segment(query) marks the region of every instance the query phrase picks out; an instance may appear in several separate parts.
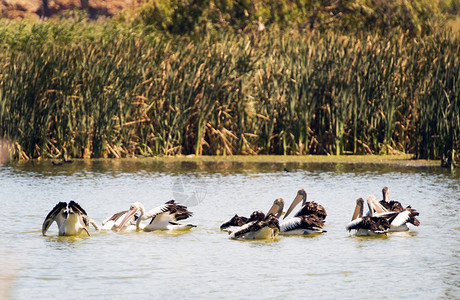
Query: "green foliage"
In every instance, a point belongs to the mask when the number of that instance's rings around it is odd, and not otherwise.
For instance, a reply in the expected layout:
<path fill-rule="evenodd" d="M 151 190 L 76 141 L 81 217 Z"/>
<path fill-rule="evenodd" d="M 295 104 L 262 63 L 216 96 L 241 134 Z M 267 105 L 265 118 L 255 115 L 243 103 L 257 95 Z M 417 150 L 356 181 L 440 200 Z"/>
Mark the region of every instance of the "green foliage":
<path fill-rule="evenodd" d="M 420 158 L 439 158 L 460 152 L 460 60 L 459 38 L 443 32 L 413 38 L 412 33 L 372 34 L 364 35 L 314 31 L 308 34 L 301 30 L 282 31 L 275 28 L 261 32 L 206 31 L 198 39 L 150 34 L 123 25 L 116 20 L 89 24 L 78 19 L 67 22 L 2 22 L 0 29 L 0 137 L 10 141 L 15 157 L 119 157 L 139 155 L 214 154 L 304 154 L 379 153 L 411 152 Z"/>
<path fill-rule="evenodd" d="M 322 31 L 331 30 L 342 32 L 379 32 L 385 34 L 395 30 L 404 32 L 408 31 L 413 35 L 420 35 L 429 34 L 442 24 L 443 18 L 437 3 L 429 0 L 344 0 L 340 1 L 332 0 L 301 0 L 291 1 L 257 0 L 252 1 L 244 0 L 151 0 L 143 5 L 139 14 L 140 18 L 139 22 L 145 26 L 152 26 L 160 31 L 175 34 L 182 34 L 195 31 L 202 31 L 204 26 L 221 29 L 231 28 L 236 31 L 254 28 L 261 23 L 268 27 L 273 26 L 284 28 L 313 29 Z M 455 5 L 445 2 L 443 11 L 452 10 Z"/>

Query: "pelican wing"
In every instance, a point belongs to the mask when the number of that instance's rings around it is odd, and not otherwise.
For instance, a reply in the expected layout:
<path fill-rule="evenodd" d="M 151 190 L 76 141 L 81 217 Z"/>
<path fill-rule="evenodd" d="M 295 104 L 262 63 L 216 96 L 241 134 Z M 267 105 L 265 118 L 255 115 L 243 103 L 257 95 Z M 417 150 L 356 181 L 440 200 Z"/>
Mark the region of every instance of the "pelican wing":
<path fill-rule="evenodd" d="M 164 203 L 169 205 L 169 210 L 171 214 L 172 215 L 173 215 L 175 221 L 183 220 L 188 218 L 192 216 L 193 214 L 192 212 L 188 211 L 186 206 L 180 205 L 176 203 L 175 203 L 174 199 Z"/>
<path fill-rule="evenodd" d="M 170 206 L 168 205 L 170 204 L 166 203 L 164 204 L 159 206 L 152 209 L 144 214 L 141 219 L 144 220 L 145 220 L 156 217 L 158 215 L 164 213 L 168 211 Z"/>
<path fill-rule="evenodd" d="M 397 215 L 391 222 L 391 227 L 395 228 L 403 225 L 407 223 L 407 222 L 411 223 L 416 226 L 419 226 L 420 222 L 414 217 L 420 214 L 416 211 L 416 210 L 409 207 L 405 210 Z"/>
<path fill-rule="evenodd" d="M 221 231 L 222 230 L 231 226 L 241 226 L 247 223 L 248 222 L 248 218 L 244 217 L 241 217 L 236 214 L 235 215 L 235 216 L 230 219 L 222 224 L 220 227 Z"/>
<path fill-rule="evenodd" d="M 309 215 L 305 216 L 295 217 L 289 220 L 284 222 L 280 224 L 281 230 L 282 232 L 286 232 L 299 229 L 317 229 L 322 227 L 324 223 L 323 222 L 320 218 L 315 215 Z"/>
<path fill-rule="evenodd" d="M 237 229 L 230 231 L 229 230 L 230 238 L 235 239 L 240 237 L 250 232 L 254 229 L 254 224 L 255 224 L 259 221 L 252 221 L 250 222 L 245 224 Z"/>
<path fill-rule="evenodd" d="M 399 213 L 393 220 L 391 223 L 391 227 L 398 227 L 403 225 L 406 224 L 409 219 L 409 215 L 410 213 L 409 211 L 406 211 Z"/>
<path fill-rule="evenodd" d="M 125 214 L 129 211 L 126 211 L 128 210 L 116 213 L 110 217 L 106 219 L 102 222 L 103 227 L 107 222 L 112 221 L 115 223 L 120 219 L 121 220 L 124 215 Z"/>
<path fill-rule="evenodd" d="M 355 229 L 359 229 L 363 221 L 363 218 L 361 217 L 353 220 L 346 225 L 346 230 L 351 231 L 349 230 Z"/>
<path fill-rule="evenodd" d="M 313 214 L 324 220 L 326 218 L 327 214 L 325 208 L 321 205 L 313 201 L 309 202 L 306 202 L 302 207 L 296 214 L 295 217 L 299 217 L 305 215 L 309 215 Z"/>
<path fill-rule="evenodd" d="M 181 220 L 186 219 L 191 216 L 192 216 L 192 212 L 188 211 L 186 207 L 178 204 L 176 204 L 174 200 L 170 200 L 164 204 L 153 209 L 145 213 L 143 217 L 142 216 L 142 220 L 145 220 L 150 218 L 154 218 L 157 216 L 166 212 L 168 212 L 171 216 L 170 220 L 174 222 L 177 221 Z"/>
<path fill-rule="evenodd" d="M 79 213 L 81 215 L 86 215 L 87 217 L 87 214 L 85 210 L 77 203 L 72 200 L 71 202 L 70 200 L 68 207 L 72 209 L 75 212 Z"/>
<path fill-rule="evenodd" d="M 63 224 L 67 217 L 66 209 L 67 207 L 67 203 L 65 202 L 59 202 L 48 214 L 46 217 L 42 226 L 42 235 L 45 235 L 47 231 L 53 222 L 56 221 L 59 227 Z"/>
<path fill-rule="evenodd" d="M 353 229 L 365 229 L 370 230 L 376 232 L 382 232 L 386 231 L 390 228 L 390 224 L 387 217 L 380 217 L 372 216 L 374 217 L 365 216 L 367 217 L 358 218 L 350 222 L 346 225 L 346 229 L 349 231 Z"/>
<path fill-rule="evenodd" d="M 389 211 L 400 212 L 404 211 L 404 209 L 401 203 L 400 202 L 391 200 L 392 201 L 387 202 L 384 200 L 379 201 L 379 202 L 385 209 Z"/>

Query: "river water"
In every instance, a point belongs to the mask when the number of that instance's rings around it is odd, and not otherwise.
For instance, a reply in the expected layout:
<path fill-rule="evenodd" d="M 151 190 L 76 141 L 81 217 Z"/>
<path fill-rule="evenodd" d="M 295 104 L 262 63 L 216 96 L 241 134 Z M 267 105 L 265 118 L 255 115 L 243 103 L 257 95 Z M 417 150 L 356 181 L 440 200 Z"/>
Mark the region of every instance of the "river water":
<path fill-rule="evenodd" d="M 149 299 L 153 298 L 216 299 L 267 299 L 304 298 L 345 299 L 370 297 L 375 298 L 460 299 L 460 172 L 452 173 L 442 168 L 376 164 L 208 162 L 129 159 L 80 161 L 54 167 L 48 160 L 0 166 L 0 265 L 0 298 L 13 299 L 47 298 L 90 299 Z M 185 222 L 196 224 L 197 228 L 181 233 L 133 232 L 119 233 L 90 230 L 92 236 L 72 237 L 58 237 L 56 224 L 51 226 L 46 236 L 40 234 L 44 218 L 57 202 L 76 200 L 97 223 L 116 212 L 128 209 L 132 202 L 141 201 L 148 210 L 171 199 L 184 203 L 195 215 Z M 309 199 L 324 205 L 328 213 L 325 234 L 309 237 L 298 236 L 290 237 L 282 236 L 274 241 L 237 241 L 228 239 L 227 233 L 219 230 L 220 224 L 235 214 L 248 216 L 255 210 L 267 211 L 275 198 L 282 197 L 289 205 L 301 187 L 307 190 Z M 421 225 L 407 232 L 390 234 L 383 238 L 356 237 L 345 230 L 345 225 L 350 221 L 356 199 L 373 194 L 381 200 L 381 188 L 389 186 L 390 198 L 418 209 Z M 301 169 L 294 173 L 283 172 L 284 167 Z"/>

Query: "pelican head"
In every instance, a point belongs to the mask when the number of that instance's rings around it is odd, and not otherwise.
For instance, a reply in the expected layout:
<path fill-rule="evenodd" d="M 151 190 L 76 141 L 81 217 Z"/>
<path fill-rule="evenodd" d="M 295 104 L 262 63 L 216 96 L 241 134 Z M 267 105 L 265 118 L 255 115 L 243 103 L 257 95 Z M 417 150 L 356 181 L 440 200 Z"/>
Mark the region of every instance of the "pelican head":
<path fill-rule="evenodd" d="M 138 224 L 140 222 L 141 218 L 142 215 L 146 212 L 145 211 L 143 204 L 137 201 L 131 204 L 130 208 L 126 214 L 126 215 L 119 225 L 117 226 L 116 231 L 120 231 L 123 227 L 124 228 L 127 223 L 132 220 L 134 215 L 140 210 L 141 212 L 141 216 L 139 216 L 138 220 Z"/>
<path fill-rule="evenodd" d="M 390 202 L 389 194 L 389 190 L 387 186 L 384 186 L 382 190 L 383 198 L 384 201 L 388 203 Z"/>
<path fill-rule="evenodd" d="M 274 202 L 272 206 L 268 212 L 267 215 L 271 214 L 277 217 L 278 219 L 282 214 L 285 203 L 283 198 L 277 198 Z"/>
<path fill-rule="evenodd" d="M 288 216 L 297 205 L 302 201 L 302 205 L 304 205 L 306 202 L 307 197 L 307 193 L 304 189 L 300 189 L 297 193 L 297 194 L 291 205 L 285 214 L 283 218 L 284 219 Z"/>

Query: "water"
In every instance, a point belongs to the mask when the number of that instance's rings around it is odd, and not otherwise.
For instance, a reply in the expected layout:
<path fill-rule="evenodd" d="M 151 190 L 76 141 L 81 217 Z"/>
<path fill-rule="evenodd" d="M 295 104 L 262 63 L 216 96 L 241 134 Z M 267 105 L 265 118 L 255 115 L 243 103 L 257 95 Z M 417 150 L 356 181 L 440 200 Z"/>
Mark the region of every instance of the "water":
<path fill-rule="evenodd" d="M 435 167 L 416 167 L 369 164 L 306 164 L 179 162 L 147 160 L 122 160 L 118 161 L 79 161 L 57 167 L 47 162 L 21 163 L 0 167 L 0 230 L 0 298 L 20 299 L 65 297 L 71 299 L 106 299 L 166 297 L 192 299 L 250 299 L 311 298 L 342 299 L 372 297 L 394 298 L 449 299 L 460 298 L 460 223 L 458 218 L 460 206 L 460 175 Z M 123 233 L 91 231 L 91 237 L 57 237 L 57 225 L 52 225 L 45 237 L 41 235 L 41 226 L 46 215 L 57 202 L 75 200 L 99 223 L 113 213 L 128 209 L 131 202 L 140 201 L 149 209 L 173 198 L 188 205 L 195 216 L 188 221 L 199 226 L 185 233 L 149 233 L 139 232 Z M 235 241 L 219 230 L 220 224 L 236 213 L 247 216 L 256 209 L 267 211 L 276 197 L 283 197 L 289 206 L 299 188 L 307 189 L 309 199 L 322 204 L 328 212 L 325 234 L 312 237 L 281 237 L 275 241 Z M 420 227 L 411 227 L 411 231 L 392 234 L 385 238 L 360 238 L 349 234 L 344 228 L 352 215 L 356 198 L 374 194 L 380 200 L 383 185 L 389 186 L 391 198 L 420 211 Z M 295 173 L 283 173 L 283 167 L 302 169 Z"/>

